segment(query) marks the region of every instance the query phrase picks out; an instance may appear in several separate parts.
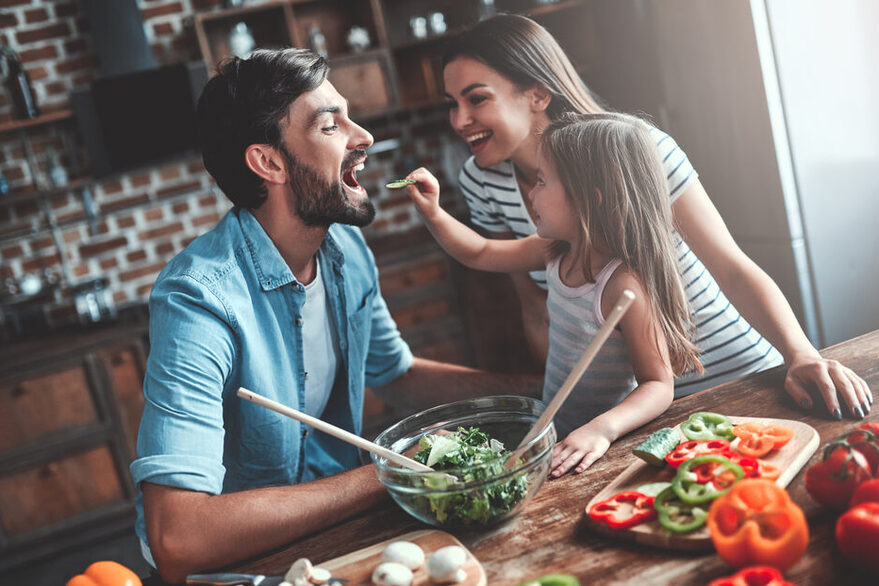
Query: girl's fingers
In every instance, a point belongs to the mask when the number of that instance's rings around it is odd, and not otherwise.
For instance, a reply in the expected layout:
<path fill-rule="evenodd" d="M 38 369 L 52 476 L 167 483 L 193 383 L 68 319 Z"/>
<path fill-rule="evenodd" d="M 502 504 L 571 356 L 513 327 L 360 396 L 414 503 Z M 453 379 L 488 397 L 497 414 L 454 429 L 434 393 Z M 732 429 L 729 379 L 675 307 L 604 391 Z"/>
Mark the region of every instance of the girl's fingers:
<path fill-rule="evenodd" d="M 558 477 L 570 470 L 575 464 L 581 460 L 585 452 L 581 450 L 575 450 L 570 453 L 560 461 L 558 466 L 556 466 L 552 473 L 552 477 Z"/>
<path fill-rule="evenodd" d="M 592 451 L 585 454 L 580 463 L 575 469 L 575 473 L 580 473 L 584 471 L 590 467 L 598 458 L 599 454 L 593 451 Z"/>

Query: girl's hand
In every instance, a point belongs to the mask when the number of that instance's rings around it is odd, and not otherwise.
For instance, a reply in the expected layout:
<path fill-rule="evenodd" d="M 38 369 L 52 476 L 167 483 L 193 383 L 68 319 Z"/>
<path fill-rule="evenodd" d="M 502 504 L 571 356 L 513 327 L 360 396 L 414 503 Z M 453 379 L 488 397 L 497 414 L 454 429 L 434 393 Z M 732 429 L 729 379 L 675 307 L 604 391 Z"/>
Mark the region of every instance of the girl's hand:
<path fill-rule="evenodd" d="M 440 208 L 439 203 L 440 190 L 438 181 L 431 172 L 422 167 L 413 171 L 405 177 L 418 182 L 407 186 L 407 191 L 421 214 L 429 221 L 433 218 Z"/>
<path fill-rule="evenodd" d="M 565 439 L 554 446 L 550 475 L 555 478 L 561 476 L 573 467 L 576 474 L 584 471 L 607 451 L 612 442 L 604 435 L 587 424 L 570 433 Z"/>

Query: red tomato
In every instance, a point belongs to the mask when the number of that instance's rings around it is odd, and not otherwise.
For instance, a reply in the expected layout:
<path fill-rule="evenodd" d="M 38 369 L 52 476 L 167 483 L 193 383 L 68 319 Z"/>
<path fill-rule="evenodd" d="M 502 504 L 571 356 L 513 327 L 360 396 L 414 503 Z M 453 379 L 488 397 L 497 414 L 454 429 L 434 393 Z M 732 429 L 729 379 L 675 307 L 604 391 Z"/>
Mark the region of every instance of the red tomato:
<path fill-rule="evenodd" d="M 839 510 L 845 510 L 857 486 L 871 477 L 871 471 L 863 455 L 844 443 L 828 445 L 824 460 L 809 467 L 806 472 L 805 479 L 805 484 L 807 491 L 814 500 L 823 505 Z"/>
<path fill-rule="evenodd" d="M 849 503 L 849 507 L 854 507 L 865 502 L 872 502 L 879 503 L 879 478 L 874 478 L 863 482 L 856 488 Z"/>
<path fill-rule="evenodd" d="M 843 436 L 844 440 L 857 450 L 863 454 L 869 464 L 874 476 L 879 476 L 879 423 L 863 423 L 855 430 L 848 433 Z"/>
<path fill-rule="evenodd" d="M 770 566 L 749 566 L 740 570 L 734 575 L 717 579 L 710 582 L 708 586 L 795 586 L 791 583 L 786 581 L 779 570 Z"/>
<path fill-rule="evenodd" d="M 837 522 L 835 531 L 837 544 L 844 556 L 863 565 L 879 570 L 879 527 L 879 503 L 867 502 L 854 507 L 841 515 Z"/>

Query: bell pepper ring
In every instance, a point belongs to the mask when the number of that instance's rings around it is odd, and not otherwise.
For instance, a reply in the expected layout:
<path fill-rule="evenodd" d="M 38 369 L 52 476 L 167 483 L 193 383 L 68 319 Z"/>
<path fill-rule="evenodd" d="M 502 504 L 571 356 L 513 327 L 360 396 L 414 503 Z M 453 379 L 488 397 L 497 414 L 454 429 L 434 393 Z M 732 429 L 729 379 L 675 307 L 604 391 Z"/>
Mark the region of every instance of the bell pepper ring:
<path fill-rule="evenodd" d="M 682 432 L 689 440 L 700 440 L 723 439 L 730 440 L 734 439 L 733 428 L 732 421 L 727 417 L 718 413 L 704 412 L 693 413 L 680 427 Z"/>
<path fill-rule="evenodd" d="M 686 503 L 679 499 L 672 487 L 668 487 L 658 494 L 653 504 L 657 512 L 658 521 L 662 527 L 673 533 L 681 534 L 693 532 L 703 526 L 706 522 L 708 511 L 704 508 Z"/>
<path fill-rule="evenodd" d="M 785 580 L 783 576 L 779 570 L 770 566 L 749 566 L 740 570 L 731 576 L 716 579 L 711 581 L 708 586 L 794 586 L 793 584 Z"/>
<path fill-rule="evenodd" d="M 773 566 L 783 571 L 800 559 L 808 545 L 809 533 L 807 522 L 802 510 L 793 502 L 785 489 L 766 479 L 746 479 L 737 483 L 724 495 L 715 500 L 709 510 L 707 523 L 714 546 L 721 558 L 735 568 L 756 564 Z"/>
<path fill-rule="evenodd" d="M 733 429 L 735 436 L 741 439 L 750 438 L 764 438 L 771 442 L 773 446 L 772 449 L 779 449 L 788 443 L 794 437 L 794 431 L 790 428 L 778 425 L 755 422 L 747 422 L 735 426 Z"/>
<path fill-rule="evenodd" d="M 592 506 L 589 511 L 589 516 L 594 520 L 604 523 L 613 529 L 621 529 L 628 528 L 653 519 L 657 516 L 654 506 L 654 498 L 635 491 L 627 491 L 615 495 Z"/>
<path fill-rule="evenodd" d="M 743 468 L 721 454 L 709 454 L 693 458 L 679 467 L 676 475 L 672 482 L 672 489 L 683 502 L 690 504 L 702 504 L 715 499 L 728 491 L 732 485 L 744 477 Z M 699 474 L 692 472 L 696 468 L 700 468 L 704 466 L 708 468 L 707 479 L 703 484 L 699 482 Z"/>
<path fill-rule="evenodd" d="M 695 457 L 706 454 L 723 453 L 731 450 L 729 441 L 724 439 L 714 439 L 712 440 L 691 440 L 681 443 L 670 453 L 665 457 L 666 461 L 672 468 L 676 469 L 685 462 Z"/>

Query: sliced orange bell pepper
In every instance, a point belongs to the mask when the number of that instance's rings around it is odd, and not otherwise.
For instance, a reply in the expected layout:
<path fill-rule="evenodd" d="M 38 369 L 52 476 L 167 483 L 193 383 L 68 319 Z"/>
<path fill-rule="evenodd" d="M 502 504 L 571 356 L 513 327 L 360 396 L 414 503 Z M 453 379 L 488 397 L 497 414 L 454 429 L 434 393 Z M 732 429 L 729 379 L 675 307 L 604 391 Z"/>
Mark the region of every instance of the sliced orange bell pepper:
<path fill-rule="evenodd" d="M 749 437 L 762 437 L 771 440 L 773 444 L 773 449 L 779 449 L 789 442 L 793 437 L 794 433 L 793 429 L 778 425 L 767 424 L 755 422 L 747 422 L 734 426 L 733 433 L 738 437 L 742 439 Z"/>
<path fill-rule="evenodd" d="M 100 561 L 91 564 L 83 574 L 76 575 L 67 582 L 65 586 L 142 586 L 142 582 L 136 574 L 126 567 L 116 562 L 110 561 Z"/>
<path fill-rule="evenodd" d="M 715 500 L 710 507 L 707 523 L 714 546 L 721 558 L 734 567 L 741 567 L 749 565 L 768 565 L 784 570 L 794 564 L 802 555 L 807 547 L 809 536 L 808 526 L 803 512 L 790 498 L 786 490 L 776 485 L 772 480 L 761 479 L 745 479 L 733 485 L 729 492 Z"/>

